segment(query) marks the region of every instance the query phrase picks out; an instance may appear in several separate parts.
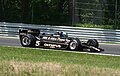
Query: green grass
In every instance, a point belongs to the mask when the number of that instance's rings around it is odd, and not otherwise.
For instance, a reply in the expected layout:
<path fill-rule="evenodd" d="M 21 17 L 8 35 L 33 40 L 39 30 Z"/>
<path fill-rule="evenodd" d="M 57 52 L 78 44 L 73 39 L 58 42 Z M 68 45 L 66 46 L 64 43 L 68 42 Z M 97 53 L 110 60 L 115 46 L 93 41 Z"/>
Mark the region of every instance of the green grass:
<path fill-rule="evenodd" d="M 109 29 L 120 29 L 120 28 L 117 28 L 113 25 L 101 25 L 89 24 L 76 24 L 72 26 L 78 27 L 91 28 L 96 28 Z"/>
<path fill-rule="evenodd" d="M 120 75 L 120 57 L 114 56 L 109 56 L 93 55 L 77 53 L 66 52 L 58 50 L 48 50 L 38 49 L 22 48 L 10 47 L 0 46 L 0 62 L 1 60 L 0 67 L 0 76 L 20 76 L 76 76 L 111 76 L 116 75 L 116 76 Z"/>

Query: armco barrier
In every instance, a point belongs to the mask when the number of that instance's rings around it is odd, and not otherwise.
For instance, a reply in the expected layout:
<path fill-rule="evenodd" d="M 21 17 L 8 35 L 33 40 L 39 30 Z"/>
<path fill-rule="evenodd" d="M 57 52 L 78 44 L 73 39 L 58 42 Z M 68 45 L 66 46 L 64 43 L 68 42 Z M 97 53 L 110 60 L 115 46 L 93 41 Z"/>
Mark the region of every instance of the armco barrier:
<path fill-rule="evenodd" d="M 120 43 L 120 30 L 110 30 L 106 29 L 90 28 L 86 28 L 74 27 L 62 26 L 58 26 L 42 25 L 36 25 L 30 24 L 14 23 L 9 23 L 1 22 L 0 25 L 0 36 L 5 36 L 14 37 L 18 37 L 18 29 L 23 28 L 31 28 L 40 29 L 44 31 L 44 30 L 49 32 L 52 31 L 50 32 L 57 31 L 63 31 L 67 32 L 69 36 L 73 37 L 77 37 L 81 39 L 81 40 L 94 39 L 92 38 L 97 39 L 98 39 L 100 43 L 101 42 L 109 42 Z"/>

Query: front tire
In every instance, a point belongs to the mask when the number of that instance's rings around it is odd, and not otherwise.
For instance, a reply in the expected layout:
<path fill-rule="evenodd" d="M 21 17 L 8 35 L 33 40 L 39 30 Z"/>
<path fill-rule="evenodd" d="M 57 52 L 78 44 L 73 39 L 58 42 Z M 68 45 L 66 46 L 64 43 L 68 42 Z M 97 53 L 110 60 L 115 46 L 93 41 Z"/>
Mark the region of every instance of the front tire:
<path fill-rule="evenodd" d="M 87 45 L 92 46 L 98 48 L 99 46 L 99 44 L 97 40 L 95 39 L 90 39 L 87 41 Z"/>
<path fill-rule="evenodd" d="M 20 40 L 21 41 L 21 45 L 24 47 L 34 47 L 35 45 L 36 40 L 34 36 L 30 34 L 27 35 L 23 36 L 22 36 Z"/>
<path fill-rule="evenodd" d="M 73 51 L 82 51 L 82 48 L 80 40 L 77 38 L 76 39 L 72 39 L 69 44 L 69 49 Z"/>

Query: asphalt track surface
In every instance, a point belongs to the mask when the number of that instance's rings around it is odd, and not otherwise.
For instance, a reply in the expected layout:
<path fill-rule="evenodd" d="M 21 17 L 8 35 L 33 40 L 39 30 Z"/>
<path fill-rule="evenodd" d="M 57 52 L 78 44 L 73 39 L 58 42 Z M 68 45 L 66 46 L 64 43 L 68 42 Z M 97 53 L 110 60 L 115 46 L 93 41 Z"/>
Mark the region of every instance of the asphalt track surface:
<path fill-rule="evenodd" d="M 103 54 L 109 54 L 116 55 L 120 55 L 120 44 L 100 44 L 100 48 L 104 49 L 106 51 L 100 52 Z M 0 38 L 0 46 L 17 46 L 22 47 L 20 44 L 20 43 L 19 39 L 7 38 Z"/>

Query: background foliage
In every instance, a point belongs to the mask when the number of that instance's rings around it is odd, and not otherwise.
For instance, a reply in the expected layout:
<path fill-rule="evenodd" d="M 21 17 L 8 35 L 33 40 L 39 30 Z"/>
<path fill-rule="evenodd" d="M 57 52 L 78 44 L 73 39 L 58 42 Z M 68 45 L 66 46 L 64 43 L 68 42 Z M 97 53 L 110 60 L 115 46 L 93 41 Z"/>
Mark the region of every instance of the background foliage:
<path fill-rule="evenodd" d="M 31 23 L 47 24 L 69 24 L 70 18 L 69 19 L 68 5 L 69 1 L 67 0 L 0 0 L 0 21 L 16 22 Z"/>
<path fill-rule="evenodd" d="M 80 24 L 80 23 L 85 24 L 90 24 L 95 25 L 93 24 L 97 25 L 95 24 L 100 25 L 104 25 L 106 28 L 107 26 L 108 25 L 115 29 L 119 29 L 120 28 L 119 24 L 120 26 L 120 20 L 119 22 L 120 16 L 119 18 L 120 14 L 119 15 L 120 11 L 120 7 L 119 9 L 120 3 L 120 1 L 118 0 L 75 0 L 75 1 L 74 5 L 75 4 L 74 8 L 75 10 L 74 14 L 74 18 L 73 22 Z"/>
<path fill-rule="evenodd" d="M 120 10 L 119 5 L 120 7 L 120 1 L 118 0 L 0 0 L 0 21 L 11 22 L 16 22 L 29 23 L 46 24 L 57 24 L 62 25 L 79 24 L 89 24 L 106 25 L 115 25 L 115 28 L 119 28 L 120 20 L 119 22 L 120 16 Z"/>

